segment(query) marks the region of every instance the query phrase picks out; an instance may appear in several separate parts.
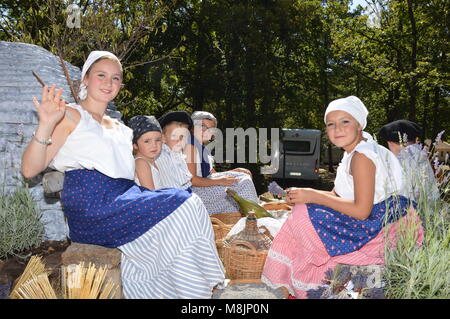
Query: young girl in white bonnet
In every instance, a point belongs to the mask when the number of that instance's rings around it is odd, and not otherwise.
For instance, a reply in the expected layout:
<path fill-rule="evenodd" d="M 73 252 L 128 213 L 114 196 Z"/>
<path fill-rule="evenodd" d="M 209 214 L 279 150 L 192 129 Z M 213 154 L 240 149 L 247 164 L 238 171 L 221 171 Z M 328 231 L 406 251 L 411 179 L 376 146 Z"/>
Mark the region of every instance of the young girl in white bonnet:
<path fill-rule="evenodd" d="M 122 70 L 120 62 L 114 54 L 104 51 L 92 51 L 82 69 L 82 80 L 84 87 L 81 92 L 81 104 L 67 104 L 61 99 L 62 89 L 43 87 L 42 102 L 32 98 L 38 110 L 39 124 L 22 157 L 22 174 L 28 178 L 35 176 L 49 166 L 65 173 L 64 188 L 60 197 L 68 221 L 71 241 L 117 248 L 122 252 L 121 274 L 125 298 L 211 298 L 213 286 L 223 281 L 224 271 L 215 246 L 214 236 L 209 216 L 201 200 L 195 195 L 182 190 L 171 188 L 154 191 L 134 184 L 135 168 L 132 152 L 132 130 L 124 125 L 105 116 L 106 104 L 117 96 L 122 84 Z"/>
<path fill-rule="evenodd" d="M 389 150 L 379 145 L 364 130 L 368 113 L 366 108 L 359 98 L 351 96 L 330 102 L 324 117 L 328 137 L 333 144 L 344 149 L 345 153 L 337 171 L 334 190 L 330 192 L 306 188 L 293 188 L 287 190 L 287 203 L 294 205 L 292 213 L 275 238 L 268 255 L 262 277 L 263 281 L 272 286 L 285 286 L 295 298 L 307 298 L 307 290 L 319 288 L 323 283 L 326 271 L 333 270 L 337 264 L 360 265 L 384 264 L 384 226 L 388 223 L 393 223 L 388 235 L 394 234 L 398 223 L 411 220 L 420 225 L 416 214 L 409 213 L 411 206 L 409 199 L 399 195 L 402 185 L 402 169 L 397 159 Z M 420 244 L 423 235 L 421 226 L 417 232 L 417 239 Z"/>

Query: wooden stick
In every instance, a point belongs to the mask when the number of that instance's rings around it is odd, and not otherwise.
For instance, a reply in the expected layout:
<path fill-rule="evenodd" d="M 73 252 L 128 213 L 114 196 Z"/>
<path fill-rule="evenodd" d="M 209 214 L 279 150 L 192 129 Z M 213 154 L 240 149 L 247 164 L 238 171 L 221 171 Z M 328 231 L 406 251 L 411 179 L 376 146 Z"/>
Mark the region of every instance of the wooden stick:
<path fill-rule="evenodd" d="M 60 53 L 58 54 L 60 61 L 60 63 L 66 77 L 66 80 L 70 88 L 71 92 L 72 95 L 77 105 L 79 102 L 78 96 L 75 92 L 75 90 L 73 86 L 73 82 L 72 82 L 70 77 L 68 71 L 61 54 Z"/>
<path fill-rule="evenodd" d="M 40 78 L 33 70 L 32 73 L 38 81 L 42 86 L 43 88 L 45 85 L 45 84 L 41 78 Z"/>

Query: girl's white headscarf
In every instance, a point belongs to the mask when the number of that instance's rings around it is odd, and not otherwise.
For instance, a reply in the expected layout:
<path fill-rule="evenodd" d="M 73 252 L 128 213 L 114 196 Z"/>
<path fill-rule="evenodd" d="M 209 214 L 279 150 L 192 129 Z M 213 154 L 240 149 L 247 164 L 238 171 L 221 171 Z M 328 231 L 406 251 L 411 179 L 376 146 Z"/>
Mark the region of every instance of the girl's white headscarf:
<path fill-rule="evenodd" d="M 92 51 L 89 55 L 83 66 L 82 70 L 80 87 L 79 94 L 79 98 L 82 100 L 86 99 L 87 95 L 87 88 L 85 84 L 83 82 L 85 75 L 92 65 L 94 63 L 99 59 L 107 56 L 111 57 L 115 59 L 120 63 L 120 60 L 112 53 L 108 51 Z"/>
<path fill-rule="evenodd" d="M 362 129 L 364 130 L 367 124 L 367 117 L 369 113 L 367 109 L 363 103 L 358 97 L 354 96 L 347 96 L 349 97 L 337 99 L 329 103 L 329 104 L 325 112 L 324 119 L 325 124 L 326 122 L 326 118 L 327 114 L 333 111 L 344 111 L 348 113 L 355 118 L 357 122 L 361 125 Z M 369 133 L 362 131 L 363 137 L 373 141 L 373 137 Z"/>
<path fill-rule="evenodd" d="M 326 118 L 327 114 L 333 111 L 344 111 L 350 114 L 356 119 L 363 129 L 367 126 L 367 117 L 369 112 L 363 103 L 358 97 L 354 96 L 347 96 L 349 97 L 337 99 L 329 103 L 329 104 L 325 112 L 324 120 L 326 124 Z"/>

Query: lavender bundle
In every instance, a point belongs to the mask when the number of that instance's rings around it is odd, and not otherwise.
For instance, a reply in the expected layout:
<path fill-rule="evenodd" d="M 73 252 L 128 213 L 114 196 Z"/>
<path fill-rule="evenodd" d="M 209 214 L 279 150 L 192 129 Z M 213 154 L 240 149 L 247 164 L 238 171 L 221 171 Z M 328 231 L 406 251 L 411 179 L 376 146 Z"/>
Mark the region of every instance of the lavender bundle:
<path fill-rule="evenodd" d="M 277 197 L 282 197 L 286 196 L 286 193 L 283 188 L 278 185 L 275 181 L 273 181 L 269 184 L 268 188 L 268 192 Z"/>

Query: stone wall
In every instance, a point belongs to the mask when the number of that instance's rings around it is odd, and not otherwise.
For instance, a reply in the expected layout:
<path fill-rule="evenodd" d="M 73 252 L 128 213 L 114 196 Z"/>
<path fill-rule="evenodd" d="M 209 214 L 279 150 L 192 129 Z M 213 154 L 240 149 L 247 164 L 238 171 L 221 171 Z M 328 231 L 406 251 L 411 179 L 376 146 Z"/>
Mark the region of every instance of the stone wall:
<path fill-rule="evenodd" d="M 67 102 L 73 102 L 63 69 L 60 64 L 59 58 L 41 47 L 29 44 L 0 41 L 0 179 L 1 191 L 7 194 L 12 192 L 17 187 L 28 183 L 32 194 L 43 214 L 42 220 L 45 225 L 45 240 L 63 240 L 67 238 L 68 232 L 60 201 L 56 198 L 45 198 L 42 183 L 42 173 L 31 180 L 24 181 L 20 171 L 21 156 L 31 137 L 33 132 L 37 127 L 38 119 L 34 104 L 31 99 L 33 95 L 40 100 L 42 87 L 31 73 L 36 72 L 47 85 L 55 84 L 64 90 L 63 97 Z M 72 81 L 79 80 L 81 73 L 79 68 L 65 62 L 68 71 Z M 112 117 L 120 119 L 120 113 L 115 110 L 112 104 L 107 112 Z"/>

